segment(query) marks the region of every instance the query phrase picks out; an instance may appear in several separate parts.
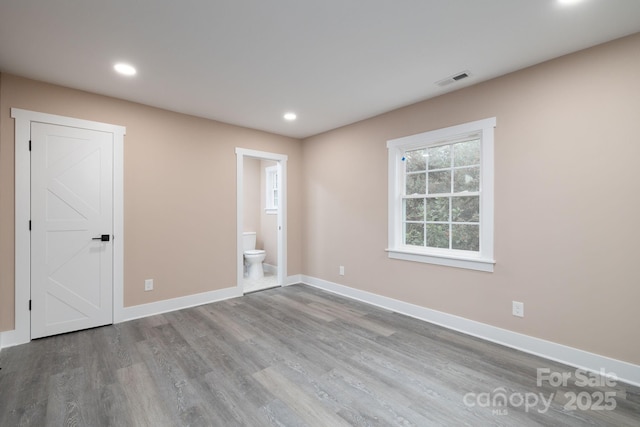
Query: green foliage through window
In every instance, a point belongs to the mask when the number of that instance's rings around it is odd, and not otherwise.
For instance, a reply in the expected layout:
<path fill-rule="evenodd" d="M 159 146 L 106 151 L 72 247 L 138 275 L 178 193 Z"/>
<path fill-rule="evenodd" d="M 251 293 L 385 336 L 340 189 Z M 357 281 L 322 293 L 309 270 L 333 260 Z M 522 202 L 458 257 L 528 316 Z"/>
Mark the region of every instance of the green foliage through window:
<path fill-rule="evenodd" d="M 404 244 L 414 246 L 471 251 L 480 251 L 480 162 L 481 144 L 478 138 L 459 142 L 406 151 L 405 160 L 403 214 L 404 220 Z"/>

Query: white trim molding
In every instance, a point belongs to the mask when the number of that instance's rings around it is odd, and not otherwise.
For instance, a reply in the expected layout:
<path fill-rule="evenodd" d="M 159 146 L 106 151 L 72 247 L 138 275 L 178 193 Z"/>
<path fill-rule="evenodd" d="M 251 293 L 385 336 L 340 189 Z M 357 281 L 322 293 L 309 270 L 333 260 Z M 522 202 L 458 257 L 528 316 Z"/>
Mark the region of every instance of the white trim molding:
<path fill-rule="evenodd" d="M 133 306 L 127 307 L 123 309 L 121 322 L 137 319 L 193 307 L 244 296 L 243 291 L 236 286 L 226 288 L 165 300 Z M 294 275 L 286 278 L 282 286 L 287 286 L 301 283 L 302 275 Z"/>
<path fill-rule="evenodd" d="M 287 286 L 301 283 L 356 300 L 415 318 L 488 341 L 574 367 L 599 374 L 603 372 L 614 374 L 618 380 L 636 386 L 640 386 L 640 366 L 619 360 L 511 331 L 468 319 L 364 291 L 314 277 L 299 274 L 286 277 L 282 286 Z M 135 306 L 122 308 L 120 322 L 127 321 L 243 296 L 242 291 L 235 286 L 218 290 Z M 15 331 L 0 332 L 0 349 L 23 343 L 19 341 Z"/>
<path fill-rule="evenodd" d="M 236 286 L 227 288 L 165 300 L 138 305 L 124 308 L 122 312 L 123 317 L 120 321 L 122 322 L 188 308 L 242 296 L 242 292 L 239 292 Z"/>
<path fill-rule="evenodd" d="M 494 271 L 493 229 L 494 223 L 494 129 L 496 125 L 496 117 L 485 119 L 399 138 L 387 141 L 388 155 L 388 246 L 387 251 L 389 258 L 490 272 Z M 479 198 L 479 251 L 453 249 L 451 241 L 450 248 L 443 249 L 426 246 L 418 246 L 405 243 L 403 200 L 411 195 L 406 194 L 405 183 L 407 174 L 406 161 L 407 152 L 444 145 L 449 145 L 470 140 L 480 140 L 480 164 L 473 166 L 480 168 L 479 190 L 474 192 L 453 192 L 454 188 L 449 189 L 451 193 L 429 194 L 428 187 L 424 189 L 425 194 L 414 195 L 416 199 L 420 200 L 435 196 L 446 198 L 472 195 Z M 415 224 L 429 224 L 427 216 Z M 451 164 L 444 169 L 437 170 L 455 170 L 455 165 Z M 430 175 L 429 170 L 413 172 Z M 452 217 L 442 224 L 452 224 Z M 424 166 L 427 170 L 428 161 Z"/>
<path fill-rule="evenodd" d="M 266 273 L 273 274 L 277 274 L 277 266 L 271 265 L 272 264 L 263 263 L 263 271 Z"/>
<path fill-rule="evenodd" d="M 284 284 L 283 282 L 283 286 L 288 286 L 303 283 L 303 277 L 300 273 L 296 275 L 288 276 Z"/>
<path fill-rule="evenodd" d="M 434 253 L 419 253 L 416 251 L 405 251 L 397 249 L 386 249 L 389 258 L 402 260 L 428 263 L 452 267 L 462 268 L 488 272 L 493 272 L 495 263 L 494 259 L 486 259 L 479 257 L 456 257 L 448 254 L 440 256 Z"/>
<path fill-rule="evenodd" d="M 278 285 L 282 286 L 286 284 L 287 278 L 287 166 L 288 155 L 267 152 L 241 148 L 235 148 L 237 172 L 236 177 L 236 187 L 237 233 L 237 287 L 242 293 L 243 281 L 243 240 L 244 208 L 243 198 L 244 190 L 244 157 L 276 161 L 277 165 L 277 174 L 279 194 L 277 210 L 277 279 Z"/>
<path fill-rule="evenodd" d="M 123 197 L 123 147 L 126 127 L 13 108 L 10 116 L 15 119 L 15 284 L 15 330 L 3 332 L 0 338 L 0 346 L 8 346 L 30 342 L 30 315 L 28 307 L 30 296 L 30 238 L 28 226 L 30 218 L 31 202 L 30 188 L 31 172 L 29 146 L 31 122 L 37 122 L 102 131 L 113 134 L 113 252 L 113 322 L 120 322 L 123 317 L 123 262 L 124 258 Z"/>
<path fill-rule="evenodd" d="M 122 308 L 118 321 L 113 322 L 118 323 L 165 313 L 202 305 L 243 296 L 243 291 L 236 286 L 232 286 L 227 288 L 165 300 L 144 304 Z M 25 343 L 16 338 L 15 330 L 14 331 L 0 332 L 0 350 L 3 348 Z M 285 278 L 282 286 L 287 286 L 302 283 L 302 275 L 297 274 Z"/>
<path fill-rule="evenodd" d="M 599 374 L 603 372 L 613 375 L 620 381 L 636 386 L 640 386 L 640 366 L 626 362 L 530 336 L 511 331 L 468 319 L 364 291 L 302 274 L 300 282 L 333 293 L 415 318 L 488 341 L 571 366 L 580 369 Z"/>
<path fill-rule="evenodd" d="M 279 189 L 277 186 L 278 165 L 275 165 L 264 168 L 265 176 L 265 213 L 269 215 L 273 215 L 278 213 L 278 208 L 277 197 L 278 196 L 274 197 Z"/>

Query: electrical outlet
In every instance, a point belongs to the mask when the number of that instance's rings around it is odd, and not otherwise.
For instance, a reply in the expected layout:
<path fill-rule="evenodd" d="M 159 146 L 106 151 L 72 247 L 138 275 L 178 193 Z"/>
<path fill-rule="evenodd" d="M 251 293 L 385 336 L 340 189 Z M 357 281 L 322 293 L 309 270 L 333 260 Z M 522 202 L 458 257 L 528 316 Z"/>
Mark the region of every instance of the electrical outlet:
<path fill-rule="evenodd" d="M 339 266 L 339 275 L 344 276 L 345 274 L 345 267 L 343 266 Z"/>
<path fill-rule="evenodd" d="M 153 279 L 146 279 L 145 282 L 144 287 L 145 291 L 150 291 L 154 289 Z"/>
<path fill-rule="evenodd" d="M 512 301 L 512 314 L 517 317 L 524 317 L 524 303 L 522 302 Z"/>

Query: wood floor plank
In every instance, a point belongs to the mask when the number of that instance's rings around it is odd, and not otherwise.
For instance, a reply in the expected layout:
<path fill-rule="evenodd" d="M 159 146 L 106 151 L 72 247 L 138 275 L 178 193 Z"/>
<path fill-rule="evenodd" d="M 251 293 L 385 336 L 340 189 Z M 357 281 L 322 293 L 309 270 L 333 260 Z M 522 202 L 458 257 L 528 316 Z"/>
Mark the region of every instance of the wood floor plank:
<path fill-rule="evenodd" d="M 336 414 L 328 410 L 323 406 L 318 405 L 313 397 L 303 393 L 298 386 L 277 372 L 273 367 L 269 367 L 253 374 L 253 375 L 263 386 L 269 390 L 287 405 L 294 412 L 310 426 L 333 426 L 337 427 L 350 425 L 345 420 Z"/>
<path fill-rule="evenodd" d="M 154 339 L 152 340 L 146 340 L 137 344 L 138 348 L 143 359 L 147 361 L 145 365 L 149 372 L 149 376 L 154 379 L 154 387 L 160 395 L 161 401 L 165 402 L 165 408 L 177 416 L 181 418 L 189 411 L 191 407 L 199 405 L 201 402 L 197 395 L 194 394 L 192 389 L 189 384 L 188 377 L 175 358 L 175 353 L 172 348 L 161 341 L 161 339 Z"/>
<path fill-rule="evenodd" d="M 357 324 L 359 327 L 367 329 L 377 334 L 388 336 L 396 332 L 396 330 L 387 326 L 382 322 L 378 322 L 374 320 L 366 318 L 362 312 L 354 312 L 354 310 L 345 310 L 341 308 L 317 303 L 310 303 L 309 307 L 325 312 L 348 323 Z"/>
<path fill-rule="evenodd" d="M 235 369 L 242 369 L 244 372 L 251 373 L 261 370 L 265 367 L 264 362 L 260 356 L 250 352 L 242 354 L 240 349 L 244 348 L 243 341 L 236 338 L 217 326 L 212 326 L 212 336 L 203 338 L 197 341 L 190 343 L 191 348 L 199 352 L 201 358 L 211 360 L 214 366 L 227 365 L 233 365 Z"/>
<path fill-rule="evenodd" d="M 414 426 L 429 425 L 429 420 L 418 413 L 410 409 L 410 402 L 399 393 L 362 372 L 350 367 L 349 371 L 339 368 L 332 371 L 327 380 L 335 385 L 336 389 L 344 399 L 350 399 L 351 405 L 357 407 L 361 413 L 368 413 L 381 420 L 387 425 Z"/>
<path fill-rule="evenodd" d="M 311 304 L 306 304 L 298 301 L 292 298 L 289 298 L 282 295 L 276 295 L 272 298 L 279 303 L 281 303 L 285 306 L 327 322 L 334 320 L 336 317 L 325 310 L 319 309 L 315 307 Z"/>
<path fill-rule="evenodd" d="M 88 397 L 85 401 L 87 408 L 84 408 L 87 412 L 86 418 L 92 423 L 97 426 L 125 426 L 129 424 L 133 418 L 131 410 L 126 399 L 126 394 L 119 382 L 102 386 L 97 389 L 90 392 Z"/>
<path fill-rule="evenodd" d="M 253 338 L 256 332 L 253 330 L 244 326 L 239 320 L 234 317 L 229 315 L 229 313 L 221 313 L 216 307 L 208 305 L 210 306 L 202 306 L 195 309 L 198 313 L 207 317 L 209 321 L 206 325 L 210 332 L 211 322 L 223 328 L 240 340 L 247 340 Z"/>
<path fill-rule="evenodd" d="M 261 408 L 265 414 L 268 425 L 280 427 L 308 427 L 309 425 L 302 420 L 285 404 L 279 399 L 274 400 Z"/>
<path fill-rule="evenodd" d="M 214 407 L 217 413 L 224 414 L 225 420 L 225 425 L 264 425 L 266 421 L 266 414 L 260 409 L 266 404 L 276 398 L 252 376 L 237 372 L 230 374 L 228 372 L 216 370 L 206 376 L 205 379 L 214 391 L 215 401 L 216 403 Z"/>
<path fill-rule="evenodd" d="M 155 427 L 156 426 L 180 425 L 179 420 L 175 415 L 175 413 L 166 407 L 170 403 L 163 400 L 159 391 L 146 365 L 142 364 L 136 364 L 129 367 L 118 369 L 117 375 L 132 414 L 131 425 Z"/>
<path fill-rule="evenodd" d="M 329 425 L 380 426 L 640 426 L 640 389 L 620 382 L 613 386 L 579 387 L 574 379 L 563 386 L 536 385 L 536 369 L 543 367 L 555 372 L 575 372 L 573 368 L 307 286 L 296 285 L 259 292 L 233 299 L 100 328 L 36 340 L 0 351 L 0 426 L 86 425 L 91 426 L 325 426 Z M 508 395 L 536 393 L 550 398 L 550 406 L 543 411 L 521 405 L 481 406 L 477 398 L 502 391 Z M 567 410 L 570 393 L 610 393 L 615 394 L 616 410 Z"/>
<path fill-rule="evenodd" d="M 83 392 L 84 374 L 82 368 L 75 368 L 53 375 L 50 379 L 48 392 L 50 397 L 48 401 L 46 412 L 46 424 L 53 426 L 76 426 L 88 424 L 89 419 L 83 419 L 82 408 Z"/>
<path fill-rule="evenodd" d="M 199 408 L 199 414 L 203 419 L 204 425 L 213 426 L 234 425 L 233 423 L 229 424 L 229 417 L 226 416 L 226 409 L 220 410 L 220 405 L 218 405 L 219 397 L 217 393 L 218 389 L 218 385 L 212 383 L 207 380 L 206 376 L 192 379 L 191 383 L 195 391 L 200 397 L 205 404 Z M 196 425 L 201 424 L 200 420 L 196 420 Z M 184 425 L 192 425 L 190 424 L 181 424 Z"/>
<path fill-rule="evenodd" d="M 78 346 L 81 350 L 79 355 L 80 359 L 80 365 L 87 376 L 88 386 L 89 389 L 97 389 L 117 382 L 116 371 L 119 366 L 117 362 L 118 358 L 117 352 L 113 352 L 114 348 L 108 344 L 104 331 L 97 329 L 84 330 L 77 333 Z"/>
<path fill-rule="evenodd" d="M 42 426 L 46 425 L 46 415 L 47 401 L 41 401 L 39 402 L 31 402 L 26 406 L 18 409 L 16 413 L 16 417 L 13 421 L 9 420 L 5 423 L 0 423 L 0 425 L 13 426 Z"/>
<path fill-rule="evenodd" d="M 200 337 L 195 337 L 190 334 L 191 331 L 188 326 L 181 323 L 173 323 L 158 326 L 153 329 L 158 333 L 158 337 L 144 342 L 151 342 L 157 339 L 161 341 L 171 356 L 178 364 L 187 378 L 192 378 L 204 375 L 211 371 L 212 367 L 199 356 L 197 352 L 194 352 L 189 340 L 200 340 L 204 338 Z"/>

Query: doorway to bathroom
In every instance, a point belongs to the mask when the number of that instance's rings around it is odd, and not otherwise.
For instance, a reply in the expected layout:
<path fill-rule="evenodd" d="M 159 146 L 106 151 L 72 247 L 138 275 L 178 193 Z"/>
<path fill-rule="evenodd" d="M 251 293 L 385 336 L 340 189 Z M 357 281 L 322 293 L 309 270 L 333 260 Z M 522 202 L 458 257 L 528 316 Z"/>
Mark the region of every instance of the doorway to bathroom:
<path fill-rule="evenodd" d="M 286 278 L 286 218 L 287 208 L 286 173 L 287 159 L 286 155 L 240 148 L 236 148 L 237 169 L 237 285 L 242 294 L 284 285 Z M 254 250 L 245 257 L 245 251 Z"/>

